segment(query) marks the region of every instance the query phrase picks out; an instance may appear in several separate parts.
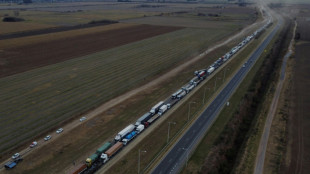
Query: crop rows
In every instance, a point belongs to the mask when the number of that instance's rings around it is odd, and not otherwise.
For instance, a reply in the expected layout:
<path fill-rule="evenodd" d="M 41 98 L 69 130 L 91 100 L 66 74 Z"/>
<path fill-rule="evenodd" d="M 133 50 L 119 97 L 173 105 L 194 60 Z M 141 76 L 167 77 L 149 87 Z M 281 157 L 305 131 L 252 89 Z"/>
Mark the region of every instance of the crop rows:
<path fill-rule="evenodd" d="M 144 82 L 144 78 L 149 78 L 166 70 L 179 62 L 201 50 L 217 39 L 224 37 L 227 31 L 222 31 L 199 29 L 185 29 L 155 37 L 94 54 L 70 60 L 1 79 L 0 84 L 0 126 L 2 130 L 0 134 L 0 149 L 3 150 L 28 138 L 35 133 L 43 130 L 47 127 L 51 127 L 56 124 L 74 115 L 80 114 Z"/>

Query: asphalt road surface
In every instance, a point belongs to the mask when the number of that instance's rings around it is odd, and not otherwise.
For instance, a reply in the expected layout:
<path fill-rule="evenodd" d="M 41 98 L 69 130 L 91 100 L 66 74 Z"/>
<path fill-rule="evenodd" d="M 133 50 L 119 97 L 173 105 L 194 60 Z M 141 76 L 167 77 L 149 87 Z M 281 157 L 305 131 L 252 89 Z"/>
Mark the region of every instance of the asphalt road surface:
<path fill-rule="evenodd" d="M 240 69 L 229 82 L 225 87 L 212 102 L 204 111 L 187 131 L 183 136 L 174 146 L 156 167 L 152 171 L 153 174 L 171 174 L 178 173 L 182 168 L 188 159 L 190 153 L 194 151 L 196 146 L 203 137 L 212 124 L 216 119 L 218 114 L 236 89 L 259 57 L 263 52 L 278 30 L 283 21 L 280 21 L 270 34 L 266 38 L 250 57 L 244 67 L 241 67 Z"/>

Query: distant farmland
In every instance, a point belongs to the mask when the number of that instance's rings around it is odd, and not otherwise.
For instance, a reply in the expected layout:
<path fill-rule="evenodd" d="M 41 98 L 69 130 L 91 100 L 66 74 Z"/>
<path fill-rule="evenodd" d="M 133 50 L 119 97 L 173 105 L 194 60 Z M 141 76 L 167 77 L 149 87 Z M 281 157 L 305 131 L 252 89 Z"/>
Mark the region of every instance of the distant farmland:
<path fill-rule="evenodd" d="M 0 151 L 2 152 L 9 148 L 12 144 L 16 145 L 48 128 L 50 128 L 63 121 L 75 115 L 79 115 L 120 94 L 141 84 L 150 80 L 155 76 L 170 68 L 189 57 L 197 54 L 211 44 L 229 35 L 237 29 L 195 29 L 187 28 L 136 42 L 85 56 L 69 60 L 0 79 L 0 125 L 1 129 L 0 138 Z"/>

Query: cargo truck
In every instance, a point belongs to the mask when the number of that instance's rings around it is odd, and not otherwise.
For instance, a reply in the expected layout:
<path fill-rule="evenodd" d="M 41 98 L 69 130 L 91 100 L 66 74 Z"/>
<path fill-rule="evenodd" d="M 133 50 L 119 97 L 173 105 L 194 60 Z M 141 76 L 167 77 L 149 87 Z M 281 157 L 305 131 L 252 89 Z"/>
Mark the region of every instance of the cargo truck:
<path fill-rule="evenodd" d="M 141 124 L 137 126 L 136 129 L 137 134 L 139 134 L 144 130 L 145 126 L 144 124 Z"/>
<path fill-rule="evenodd" d="M 172 100 L 168 103 L 167 104 L 168 109 L 169 109 L 175 105 L 179 100 L 177 99 L 173 99 L 175 100 Z"/>
<path fill-rule="evenodd" d="M 99 156 L 99 154 L 95 153 L 96 154 L 92 154 L 89 158 L 86 159 L 86 163 L 87 167 L 91 167 L 94 162 L 98 160 Z"/>
<path fill-rule="evenodd" d="M 172 94 L 171 98 L 173 99 L 177 98 L 177 96 L 184 90 L 180 89 L 179 90 Z"/>
<path fill-rule="evenodd" d="M 112 144 L 109 142 L 106 143 L 98 149 L 97 149 L 96 153 L 92 155 L 88 158 L 86 160 L 86 164 L 89 168 L 90 167 L 92 166 L 94 162 L 98 160 L 100 155 L 104 152 L 111 147 Z"/>
<path fill-rule="evenodd" d="M 197 76 L 195 77 L 194 78 L 190 80 L 190 84 L 193 85 L 197 86 L 200 82 L 200 80 Z"/>
<path fill-rule="evenodd" d="M 209 75 L 213 73 L 215 69 L 214 67 L 210 67 L 207 72 Z"/>
<path fill-rule="evenodd" d="M 82 174 L 83 172 L 87 170 L 87 165 L 85 164 L 80 164 L 76 166 L 70 173 L 71 174 Z"/>
<path fill-rule="evenodd" d="M 117 134 L 115 138 L 115 141 L 121 141 L 122 139 L 122 138 L 135 129 L 135 126 L 132 124 L 129 125 Z"/>
<path fill-rule="evenodd" d="M 137 132 L 135 131 L 130 132 L 127 136 L 126 134 L 125 138 L 122 140 L 124 147 L 126 145 L 137 136 Z"/>
<path fill-rule="evenodd" d="M 167 105 L 162 105 L 164 106 L 161 106 L 159 110 L 158 115 L 160 115 L 160 116 L 164 114 L 168 109 Z"/>
<path fill-rule="evenodd" d="M 181 99 L 187 94 L 186 91 L 184 91 L 178 95 L 177 98 L 178 99 L 180 100 Z"/>
<path fill-rule="evenodd" d="M 159 110 L 159 108 L 165 103 L 162 101 L 160 102 L 153 107 L 152 108 L 150 111 L 150 113 L 154 114 L 153 115 L 157 113 Z"/>
<path fill-rule="evenodd" d="M 135 126 L 137 126 L 144 123 L 145 122 L 153 115 L 149 112 L 148 112 L 146 113 L 142 116 L 136 121 Z"/>
<path fill-rule="evenodd" d="M 100 157 L 103 161 L 103 163 L 105 163 L 113 156 L 122 149 L 123 145 L 123 143 L 119 142 L 118 142 L 111 147 L 104 153 L 102 153 Z"/>

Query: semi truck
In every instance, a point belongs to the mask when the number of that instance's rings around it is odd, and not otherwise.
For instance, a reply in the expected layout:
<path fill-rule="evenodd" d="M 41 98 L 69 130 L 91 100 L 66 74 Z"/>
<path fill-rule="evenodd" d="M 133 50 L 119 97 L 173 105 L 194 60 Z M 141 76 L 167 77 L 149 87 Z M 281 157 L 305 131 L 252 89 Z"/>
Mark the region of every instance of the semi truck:
<path fill-rule="evenodd" d="M 178 99 L 180 100 L 181 99 L 187 94 L 186 91 L 184 91 L 178 95 L 177 98 Z"/>
<path fill-rule="evenodd" d="M 132 124 L 129 125 L 117 134 L 115 138 L 115 141 L 121 141 L 123 137 L 127 135 L 127 134 L 135 129 L 135 126 Z"/>
<path fill-rule="evenodd" d="M 168 109 L 167 105 L 162 105 L 164 106 L 161 106 L 159 110 L 158 115 L 160 115 L 160 116 L 164 114 Z"/>
<path fill-rule="evenodd" d="M 190 80 L 190 84 L 193 85 L 197 86 L 200 82 L 201 81 L 197 76 L 195 77 Z"/>
<path fill-rule="evenodd" d="M 159 108 L 165 103 L 162 101 L 158 103 L 154 106 L 152 108 L 150 111 L 150 113 L 154 114 L 153 115 L 157 113 L 159 110 Z"/>
<path fill-rule="evenodd" d="M 177 99 L 173 99 L 175 100 L 172 100 L 168 103 L 167 104 L 168 109 L 169 109 L 175 105 L 179 100 Z"/>
<path fill-rule="evenodd" d="M 152 115 L 150 112 L 145 113 L 143 116 L 142 116 L 136 121 L 135 126 L 137 126 L 141 124 L 142 124 L 149 119 Z"/>
<path fill-rule="evenodd" d="M 124 147 L 126 145 L 133 139 L 137 136 L 137 132 L 135 131 L 130 132 L 127 136 L 126 134 L 126 137 L 122 140 Z"/>
<path fill-rule="evenodd" d="M 184 90 L 180 89 L 179 90 L 172 94 L 171 98 L 173 99 L 177 98 L 177 96 Z"/>
<path fill-rule="evenodd" d="M 214 67 L 210 67 L 207 72 L 209 75 L 213 73 L 215 69 Z"/>
<path fill-rule="evenodd" d="M 100 157 L 103 161 L 103 163 L 105 163 L 113 156 L 122 149 L 123 145 L 123 143 L 119 142 L 118 142 L 111 147 L 104 153 L 102 153 Z"/>
<path fill-rule="evenodd" d="M 137 126 L 136 129 L 137 134 L 139 134 L 145 129 L 145 125 L 143 124 L 141 124 Z"/>

